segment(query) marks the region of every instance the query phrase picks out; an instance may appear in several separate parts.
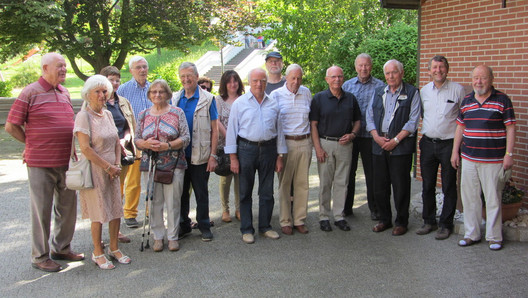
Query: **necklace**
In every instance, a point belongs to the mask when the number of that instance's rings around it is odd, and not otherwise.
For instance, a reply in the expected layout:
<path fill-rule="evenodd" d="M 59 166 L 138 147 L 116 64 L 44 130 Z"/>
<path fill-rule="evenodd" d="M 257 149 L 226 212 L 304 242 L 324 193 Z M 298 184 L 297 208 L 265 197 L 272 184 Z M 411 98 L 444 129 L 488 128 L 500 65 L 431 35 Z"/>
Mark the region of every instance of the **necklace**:
<path fill-rule="evenodd" d="M 95 114 L 100 117 L 103 117 L 104 115 L 102 112 L 102 109 L 101 112 L 101 113 L 99 113 L 92 109 L 92 108 L 88 103 L 87 107 Z"/>

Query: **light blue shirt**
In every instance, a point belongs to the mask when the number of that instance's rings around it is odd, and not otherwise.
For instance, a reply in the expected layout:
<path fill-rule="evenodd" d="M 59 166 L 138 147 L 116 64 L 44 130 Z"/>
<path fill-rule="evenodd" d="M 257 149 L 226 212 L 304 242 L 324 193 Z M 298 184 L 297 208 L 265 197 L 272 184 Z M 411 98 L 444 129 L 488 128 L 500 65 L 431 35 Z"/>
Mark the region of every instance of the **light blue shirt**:
<path fill-rule="evenodd" d="M 117 91 L 117 94 L 121 96 L 126 98 L 131 104 L 134 113 L 135 119 L 138 119 L 139 113 L 153 105 L 151 101 L 147 97 L 147 93 L 150 86 L 150 82 L 146 81 L 145 86 L 141 87 L 133 77 L 132 79 L 125 83 L 120 86 Z"/>
<path fill-rule="evenodd" d="M 342 89 L 351 93 L 355 96 L 358 102 L 361 112 L 361 125 L 359 133 L 359 137 L 371 138 L 370 134 L 366 129 L 366 115 L 369 104 L 373 97 L 375 90 L 376 89 L 385 85 L 382 81 L 370 75 L 370 77 L 365 84 L 361 82 L 357 76 L 347 81 L 343 84 Z"/>
<path fill-rule="evenodd" d="M 224 149 L 226 154 L 237 153 L 237 138 L 240 137 L 254 142 L 267 141 L 277 137 L 277 153 L 287 153 L 287 148 L 280 118 L 280 109 L 277 101 L 270 98 L 265 94 L 263 100 L 260 104 L 250 91 L 237 99 L 232 105 L 226 135 L 226 145 Z"/>

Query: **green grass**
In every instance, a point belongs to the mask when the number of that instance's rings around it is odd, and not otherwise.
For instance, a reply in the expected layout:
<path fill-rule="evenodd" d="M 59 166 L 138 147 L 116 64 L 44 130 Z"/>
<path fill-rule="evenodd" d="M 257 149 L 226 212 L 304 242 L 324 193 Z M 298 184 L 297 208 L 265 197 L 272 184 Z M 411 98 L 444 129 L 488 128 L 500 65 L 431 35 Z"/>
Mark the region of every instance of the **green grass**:
<path fill-rule="evenodd" d="M 190 47 L 187 52 L 176 50 L 161 49 L 161 55 L 158 55 L 156 49 L 149 53 L 136 54 L 145 57 L 149 63 L 149 74 L 154 75 L 157 69 L 170 64 L 174 65 L 173 69 L 177 69 L 178 65 L 185 61 L 189 61 L 193 62 L 197 60 L 208 51 L 213 51 L 219 48 L 209 41 L 199 45 Z M 18 73 L 22 72 L 24 68 L 29 64 L 35 68 L 40 68 L 40 55 L 36 54 L 25 61 L 16 65 L 12 65 L 20 59 L 20 57 L 12 59 L 0 65 L 0 70 L 5 80 L 9 80 Z M 72 68 L 68 64 L 68 73 L 64 84 L 68 89 L 72 98 L 80 98 L 80 92 L 84 82 L 75 75 Z M 76 63 L 83 73 L 90 75 L 94 73 L 92 67 L 86 62 L 77 58 Z M 128 69 L 128 61 L 133 55 L 128 55 L 126 63 L 121 70 L 122 82 L 128 81 L 132 77 Z M 12 96 L 15 97 L 19 95 L 23 88 L 23 86 L 12 89 Z M 173 74 L 177 77 L 177 73 Z"/>

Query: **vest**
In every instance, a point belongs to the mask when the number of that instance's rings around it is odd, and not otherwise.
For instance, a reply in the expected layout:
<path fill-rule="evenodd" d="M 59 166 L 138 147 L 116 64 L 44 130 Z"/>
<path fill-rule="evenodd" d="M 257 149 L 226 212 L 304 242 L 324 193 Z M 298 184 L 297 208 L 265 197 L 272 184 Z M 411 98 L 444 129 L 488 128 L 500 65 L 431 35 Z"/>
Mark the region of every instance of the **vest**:
<path fill-rule="evenodd" d="M 402 129 L 404 125 L 408 122 L 411 109 L 411 104 L 418 88 L 404 82 L 399 96 L 406 95 L 407 99 L 398 100 L 399 104 L 397 108 L 393 119 L 390 124 L 388 133 L 390 138 L 394 138 Z M 373 117 L 377 132 L 381 133 L 382 122 L 385 114 L 384 101 L 386 94 L 385 87 L 381 87 L 376 89 L 372 104 L 373 113 Z M 416 136 L 410 135 L 401 141 L 394 149 L 391 154 L 394 155 L 403 155 L 415 153 L 416 143 Z M 381 155 L 384 151 L 374 140 L 372 143 L 372 153 L 376 155 Z"/>
<path fill-rule="evenodd" d="M 211 120 L 209 112 L 210 107 L 214 98 L 212 94 L 205 92 L 198 86 L 199 92 L 199 98 L 193 117 L 193 130 L 191 133 L 192 142 L 191 157 L 191 164 L 196 165 L 207 163 L 211 153 Z M 177 107 L 181 97 L 182 92 L 186 92 L 182 89 L 173 95 L 174 100 L 173 105 Z"/>

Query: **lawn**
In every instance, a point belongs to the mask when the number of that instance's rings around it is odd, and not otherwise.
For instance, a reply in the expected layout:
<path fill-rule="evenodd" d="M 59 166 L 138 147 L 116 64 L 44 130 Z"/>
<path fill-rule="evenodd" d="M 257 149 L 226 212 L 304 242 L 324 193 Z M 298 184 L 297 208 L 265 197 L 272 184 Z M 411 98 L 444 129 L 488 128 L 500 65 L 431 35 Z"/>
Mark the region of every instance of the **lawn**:
<path fill-rule="evenodd" d="M 195 61 L 208 51 L 219 50 L 212 42 L 205 42 L 204 44 L 190 47 L 187 52 L 176 50 L 172 50 L 162 49 L 159 56 L 156 50 L 149 53 L 138 54 L 145 57 L 149 63 L 149 71 L 150 77 L 163 77 L 169 81 L 172 78 L 177 80 L 177 74 L 167 73 L 167 69 L 175 69 L 182 61 Z M 40 56 L 38 54 L 21 63 L 17 63 L 19 58 L 12 59 L 0 65 L 0 70 L 2 75 L 5 80 L 11 80 L 18 75 L 19 81 L 27 80 L 34 81 L 38 77 L 40 65 Z M 68 89 L 73 99 L 80 98 L 80 92 L 84 82 L 76 76 L 71 67 L 68 64 L 68 73 L 64 84 Z M 93 75 L 93 68 L 86 62 L 81 60 L 77 60 L 77 64 L 83 73 Z M 121 70 L 122 82 L 125 82 L 131 79 L 131 75 L 128 69 L 128 64 L 125 64 Z M 27 83 L 26 81 L 20 85 L 12 90 L 12 96 L 16 97 Z M 126 62 L 134 55 L 129 55 Z M 172 67 L 168 68 L 167 65 L 172 65 Z"/>

